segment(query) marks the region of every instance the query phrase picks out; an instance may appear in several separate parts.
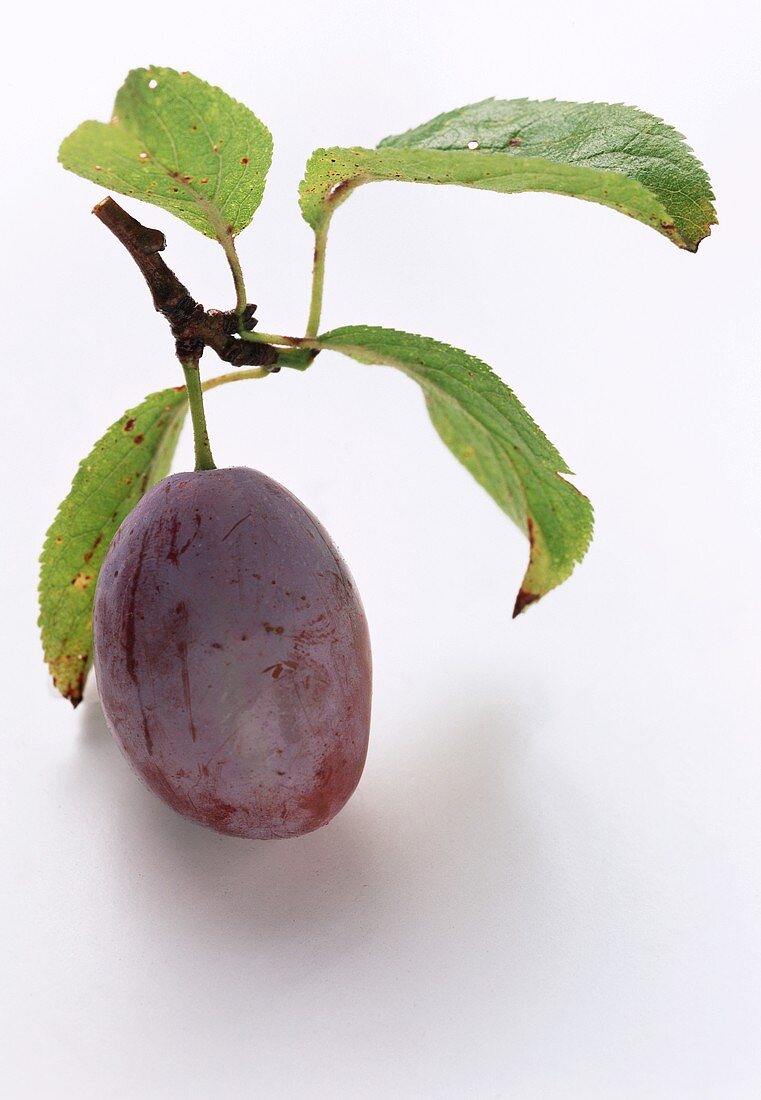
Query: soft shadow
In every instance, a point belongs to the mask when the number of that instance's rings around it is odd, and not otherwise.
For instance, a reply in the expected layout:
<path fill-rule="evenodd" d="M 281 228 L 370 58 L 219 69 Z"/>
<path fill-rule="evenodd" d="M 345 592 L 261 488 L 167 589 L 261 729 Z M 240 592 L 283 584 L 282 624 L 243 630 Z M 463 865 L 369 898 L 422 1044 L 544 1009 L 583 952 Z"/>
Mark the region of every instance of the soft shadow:
<path fill-rule="evenodd" d="M 208 952 L 224 928 L 225 950 L 241 951 L 264 939 L 275 954 L 306 938 L 318 944 L 324 962 L 373 936 L 392 937 L 398 921 L 422 929 L 430 916 L 466 893 L 484 908 L 505 904 L 506 874 L 515 878 L 515 889 L 538 858 L 526 807 L 515 785 L 524 746 L 504 708 L 460 700 L 429 715 L 407 717 L 403 753 L 395 757 L 371 751 L 363 781 L 348 805 L 329 826 L 296 840 L 256 842 L 224 837 L 182 819 L 142 786 L 114 743 L 94 692 L 81 707 L 80 751 L 64 779 L 67 796 L 86 804 L 82 828 L 89 826 L 107 864 L 103 887 L 114 891 L 136 939 L 164 926 L 190 950 Z M 384 733 L 375 723 L 372 744 L 380 747 Z M 500 868 L 500 883 L 496 889 L 490 868 Z"/>

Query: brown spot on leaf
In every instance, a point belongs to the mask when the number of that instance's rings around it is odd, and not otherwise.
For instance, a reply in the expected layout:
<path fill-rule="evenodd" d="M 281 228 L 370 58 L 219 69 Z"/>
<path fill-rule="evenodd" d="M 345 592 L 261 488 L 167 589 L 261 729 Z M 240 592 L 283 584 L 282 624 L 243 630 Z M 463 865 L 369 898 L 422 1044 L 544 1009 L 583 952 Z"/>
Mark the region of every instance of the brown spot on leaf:
<path fill-rule="evenodd" d="M 327 200 L 333 202 L 340 199 L 344 194 L 352 188 L 352 181 L 346 180 L 342 180 L 331 189 L 327 196 Z"/>
<path fill-rule="evenodd" d="M 102 541 L 103 535 L 99 534 L 96 538 L 92 545 L 91 549 L 84 554 L 83 557 L 84 562 L 86 563 L 90 561 L 92 557 L 94 552 Z"/>
<path fill-rule="evenodd" d="M 79 591 L 84 591 L 92 581 L 92 574 L 86 574 L 82 572 L 78 572 L 71 582 L 71 584 Z"/>
<path fill-rule="evenodd" d="M 244 157 L 242 158 L 241 159 L 241 164 L 246 165 L 250 162 L 248 157 Z"/>
<path fill-rule="evenodd" d="M 133 442 L 136 444 L 141 444 L 144 440 L 144 436 L 141 434 L 139 434 L 134 437 Z"/>
<path fill-rule="evenodd" d="M 136 421 L 134 417 L 131 417 L 125 422 L 123 430 L 126 432 L 131 432 L 135 425 Z"/>

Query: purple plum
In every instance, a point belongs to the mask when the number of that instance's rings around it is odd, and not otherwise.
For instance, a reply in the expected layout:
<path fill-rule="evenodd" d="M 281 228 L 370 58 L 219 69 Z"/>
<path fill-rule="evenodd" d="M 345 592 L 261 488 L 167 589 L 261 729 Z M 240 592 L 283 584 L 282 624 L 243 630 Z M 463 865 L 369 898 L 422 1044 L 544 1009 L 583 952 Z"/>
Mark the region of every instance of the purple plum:
<path fill-rule="evenodd" d="M 368 629 L 362 605 L 348 569 L 323 526 L 291 493 L 263 474 L 245 467 L 174 474 L 152 488 L 123 522 L 108 551 L 98 581 L 94 609 L 94 661 L 101 702 L 109 726 L 126 757 L 146 784 L 174 810 L 224 834 L 253 838 L 294 837 L 327 824 L 348 800 L 360 779 L 367 751 L 371 702 L 371 659 Z"/>

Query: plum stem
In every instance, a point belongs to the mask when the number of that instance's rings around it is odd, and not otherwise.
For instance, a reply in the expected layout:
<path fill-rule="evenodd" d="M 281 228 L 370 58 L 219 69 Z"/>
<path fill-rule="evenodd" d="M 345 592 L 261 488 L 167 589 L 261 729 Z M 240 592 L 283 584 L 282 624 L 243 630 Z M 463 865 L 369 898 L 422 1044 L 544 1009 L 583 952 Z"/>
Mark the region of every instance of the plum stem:
<path fill-rule="evenodd" d="M 205 414 L 198 358 L 180 359 L 186 382 L 188 403 L 193 427 L 196 471 L 213 470 L 217 468 L 211 451 Z"/>

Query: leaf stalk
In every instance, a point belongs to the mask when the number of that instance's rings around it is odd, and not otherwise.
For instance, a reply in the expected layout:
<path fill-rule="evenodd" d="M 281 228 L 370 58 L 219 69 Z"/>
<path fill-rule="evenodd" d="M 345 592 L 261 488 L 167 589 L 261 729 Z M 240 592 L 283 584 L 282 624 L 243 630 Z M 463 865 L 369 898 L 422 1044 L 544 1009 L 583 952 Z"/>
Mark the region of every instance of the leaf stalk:
<path fill-rule="evenodd" d="M 232 234 L 228 231 L 218 239 L 225 253 L 232 276 L 236 294 L 236 302 L 235 311 L 239 318 L 242 318 L 247 306 L 247 295 L 243 273 Z"/>
<path fill-rule="evenodd" d="M 328 222 L 321 229 L 315 230 L 315 241 L 313 257 L 311 299 L 306 330 L 306 337 L 311 338 L 316 336 L 319 330 L 323 299 L 328 228 Z"/>

